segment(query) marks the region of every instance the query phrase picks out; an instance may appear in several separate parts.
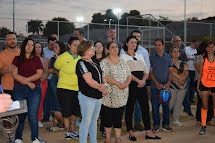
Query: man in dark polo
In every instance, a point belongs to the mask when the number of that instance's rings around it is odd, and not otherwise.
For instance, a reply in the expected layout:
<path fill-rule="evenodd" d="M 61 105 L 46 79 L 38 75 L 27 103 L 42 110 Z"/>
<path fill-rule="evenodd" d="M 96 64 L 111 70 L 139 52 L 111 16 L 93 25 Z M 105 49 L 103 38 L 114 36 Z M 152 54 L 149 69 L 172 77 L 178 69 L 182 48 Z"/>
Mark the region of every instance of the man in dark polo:
<path fill-rule="evenodd" d="M 150 65 L 151 63 L 150 76 L 152 81 L 151 84 L 151 92 L 152 90 L 151 97 L 152 109 L 154 125 L 153 131 L 158 132 L 160 129 L 160 117 L 159 108 L 161 104 L 161 103 L 158 96 L 160 90 L 171 87 L 170 86 L 172 77 L 172 72 L 171 72 L 173 64 L 172 65 L 172 61 L 170 55 L 164 52 L 165 47 L 164 42 L 162 39 L 156 39 L 155 42 L 155 53 L 150 56 Z M 163 111 L 162 130 L 168 132 L 172 132 L 172 128 L 169 127 L 169 122 L 170 124 L 169 118 L 170 109 L 169 111 L 169 105 L 168 103 L 166 104 L 162 104 Z"/>

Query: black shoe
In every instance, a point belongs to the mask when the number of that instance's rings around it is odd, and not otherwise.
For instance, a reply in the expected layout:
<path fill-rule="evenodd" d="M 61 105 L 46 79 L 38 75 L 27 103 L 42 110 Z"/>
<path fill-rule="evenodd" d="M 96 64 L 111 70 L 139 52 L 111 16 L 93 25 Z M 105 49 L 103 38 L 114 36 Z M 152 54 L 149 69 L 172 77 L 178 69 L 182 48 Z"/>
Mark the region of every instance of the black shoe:
<path fill-rule="evenodd" d="M 130 136 L 129 134 L 129 140 L 133 141 L 137 141 L 136 137 L 134 136 Z"/>
<path fill-rule="evenodd" d="M 206 127 L 207 126 L 202 126 L 200 131 L 199 134 L 199 135 L 203 135 L 206 134 L 206 130 L 207 132 Z"/>
<path fill-rule="evenodd" d="M 105 139 L 106 135 L 104 130 L 103 133 L 101 130 L 101 134 L 103 138 L 104 137 Z"/>
<path fill-rule="evenodd" d="M 151 137 L 147 135 L 145 135 L 145 139 L 155 139 L 155 140 L 157 139 L 161 139 L 162 138 L 158 136 L 152 137 Z"/>
<path fill-rule="evenodd" d="M 152 130 L 152 131 L 157 133 L 161 130 L 160 129 L 159 125 L 154 125 L 153 129 Z"/>
<path fill-rule="evenodd" d="M 183 110 L 184 112 L 188 114 L 188 115 L 193 117 L 194 116 L 190 110 L 190 112 Z"/>
<path fill-rule="evenodd" d="M 143 131 L 144 129 L 141 124 L 135 124 L 134 129 L 135 130 L 139 131 Z"/>
<path fill-rule="evenodd" d="M 166 132 L 173 132 L 173 130 L 170 126 L 169 128 L 169 125 L 163 125 L 162 130 Z"/>

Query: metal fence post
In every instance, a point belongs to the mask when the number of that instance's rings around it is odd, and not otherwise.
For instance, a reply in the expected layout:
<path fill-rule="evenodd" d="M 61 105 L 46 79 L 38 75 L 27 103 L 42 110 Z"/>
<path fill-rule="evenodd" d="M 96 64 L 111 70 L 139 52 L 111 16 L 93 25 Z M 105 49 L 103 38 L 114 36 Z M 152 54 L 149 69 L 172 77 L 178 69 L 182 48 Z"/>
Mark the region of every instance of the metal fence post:
<path fill-rule="evenodd" d="M 90 32 L 89 29 L 90 31 L 89 25 L 88 23 L 87 26 L 87 38 L 89 41 L 90 36 Z"/>
<path fill-rule="evenodd" d="M 60 32 L 59 21 L 57 23 L 57 31 L 58 39 L 60 39 L 60 36 L 59 38 Z"/>
<path fill-rule="evenodd" d="M 213 34 L 212 29 L 213 31 L 212 27 L 213 29 L 212 24 L 211 22 L 210 27 L 210 40 L 212 40 L 212 32 Z"/>

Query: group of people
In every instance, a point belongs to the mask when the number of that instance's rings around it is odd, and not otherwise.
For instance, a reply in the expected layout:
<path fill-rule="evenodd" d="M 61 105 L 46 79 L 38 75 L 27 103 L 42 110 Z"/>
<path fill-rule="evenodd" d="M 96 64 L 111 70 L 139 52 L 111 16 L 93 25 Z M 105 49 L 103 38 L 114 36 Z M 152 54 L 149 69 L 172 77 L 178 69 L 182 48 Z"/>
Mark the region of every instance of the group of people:
<path fill-rule="evenodd" d="M 65 129 L 65 140 L 78 139 L 80 143 L 86 143 L 88 135 L 91 143 L 97 143 L 97 121 L 100 115 L 101 123 L 100 130 L 105 138 L 105 143 L 111 143 L 111 132 L 113 127 L 115 132 L 115 143 L 121 143 L 121 134 L 123 115 L 125 112 L 125 121 L 127 130 L 129 135 L 128 139 L 132 141 L 138 141 L 134 133 L 134 129 L 143 130 L 141 124 L 141 119 L 143 121 L 145 133 L 145 139 L 162 139 L 155 134 L 161 130 L 168 132 L 174 131 L 170 126 L 170 113 L 173 112 L 173 125 L 179 126 L 183 126 L 179 119 L 182 104 L 184 106 L 184 110 L 188 115 L 193 116 L 189 103 L 195 102 L 194 97 L 195 89 L 198 97 L 196 116 L 197 122 L 202 126 L 199 133 L 201 135 L 206 134 L 206 124 L 214 125 L 211 120 L 215 111 L 215 102 L 212 102 L 212 97 L 215 101 L 215 42 L 202 42 L 200 45 L 198 40 L 193 40 L 190 46 L 181 49 L 181 38 L 177 36 L 172 37 L 172 47 L 169 51 L 169 53 L 165 52 L 165 44 L 163 39 L 156 39 L 154 42 L 155 51 L 149 55 L 148 51 L 140 45 L 142 34 L 139 30 L 134 30 L 126 39 L 124 44 L 116 41 L 116 29 L 109 29 L 107 32 L 107 42 L 97 41 L 93 43 L 85 39 L 83 31 L 79 28 L 74 30 L 74 37 L 70 37 L 66 47 L 63 42 L 58 41 L 56 35 L 51 35 L 48 39 L 48 47 L 43 48 L 41 44 L 35 41 L 31 38 L 26 38 L 22 43 L 20 48 L 18 48 L 15 33 L 9 32 L 5 38 L 6 48 L 0 54 L 0 64 L 1 82 L 4 92 L 11 95 L 13 100 L 27 100 L 28 112 L 24 114 L 19 114 L 19 125 L 16 131 L 15 143 L 23 143 L 22 136 L 27 115 L 31 131 L 31 141 L 34 143 L 39 143 L 43 142 L 39 135 L 38 127 L 43 127 L 42 122 L 48 121 L 51 114 L 54 117 L 54 125 Z M 171 91 L 171 99 L 167 102 L 163 103 L 159 92 L 164 89 Z M 152 110 L 153 128 L 151 124 L 149 105 L 149 97 L 152 105 Z M 79 133 L 75 131 L 78 118 L 81 119 Z M 162 105 L 163 114 L 161 123 L 159 109 Z M 8 106 L 1 108 L 4 112 Z M 149 95 L 148 89 L 151 89 L 151 94 Z M 8 95 L 3 97 L 9 99 Z M 135 121 L 133 126 L 133 117 Z M 11 104 L 10 100 L 7 104 Z"/>

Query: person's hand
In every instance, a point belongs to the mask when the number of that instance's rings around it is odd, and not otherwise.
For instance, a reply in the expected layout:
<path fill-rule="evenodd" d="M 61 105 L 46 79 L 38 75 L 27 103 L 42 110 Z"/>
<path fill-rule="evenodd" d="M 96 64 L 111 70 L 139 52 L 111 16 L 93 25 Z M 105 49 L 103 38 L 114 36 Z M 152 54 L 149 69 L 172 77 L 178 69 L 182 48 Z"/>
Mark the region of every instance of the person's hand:
<path fill-rule="evenodd" d="M 119 89 L 123 90 L 129 86 L 124 83 L 120 83 L 120 85 Z"/>
<path fill-rule="evenodd" d="M 202 93 L 198 87 L 197 91 L 201 99 L 202 96 Z"/>
<path fill-rule="evenodd" d="M 161 83 L 156 83 L 155 85 L 158 90 L 160 90 L 164 88 L 164 85 L 160 84 Z"/>
<path fill-rule="evenodd" d="M 22 78 L 21 84 L 26 85 L 28 85 L 29 82 L 27 78 L 23 77 Z"/>
<path fill-rule="evenodd" d="M 27 84 L 33 91 L 35 89 L 36 85 L 34 83 L 30 82 L 27 83 Z"/>
<path fill-rule="evenodd" d="M 1 74 L 6 75 L 4 74 L 11 73 L 16 67 L 14 65 L 11 65 L 2 69 Z"/>
<path fill-rule="evenodd" d="M 4 112 L 8 110 L 11 106 L 13 101 L 12 100 L 10 95 L 8 94 L 0 94 L 0 112 Z"/>
<path fill-rule="evenodd" d="M 146 81 L 144 80 L 139 80 L 138 83 L 138 87 L 141 88 L 145 86 L 146 85 Z"/>
<path fill-rule="evenodd" d="M 101 92 L 102 92 L 103 95 L 108 95 L 109 94 L 107 89 L 106 88 L 106 87 L 103 83 L 99 89 L 97 89 Z"/>
<path fill-rule="evenodd" d="M 163 88 L 167 88 L 165 89 L 170 88 L 170 84 L 172 83 L 169 82 L 165 84 L 164 83 Z"/>

